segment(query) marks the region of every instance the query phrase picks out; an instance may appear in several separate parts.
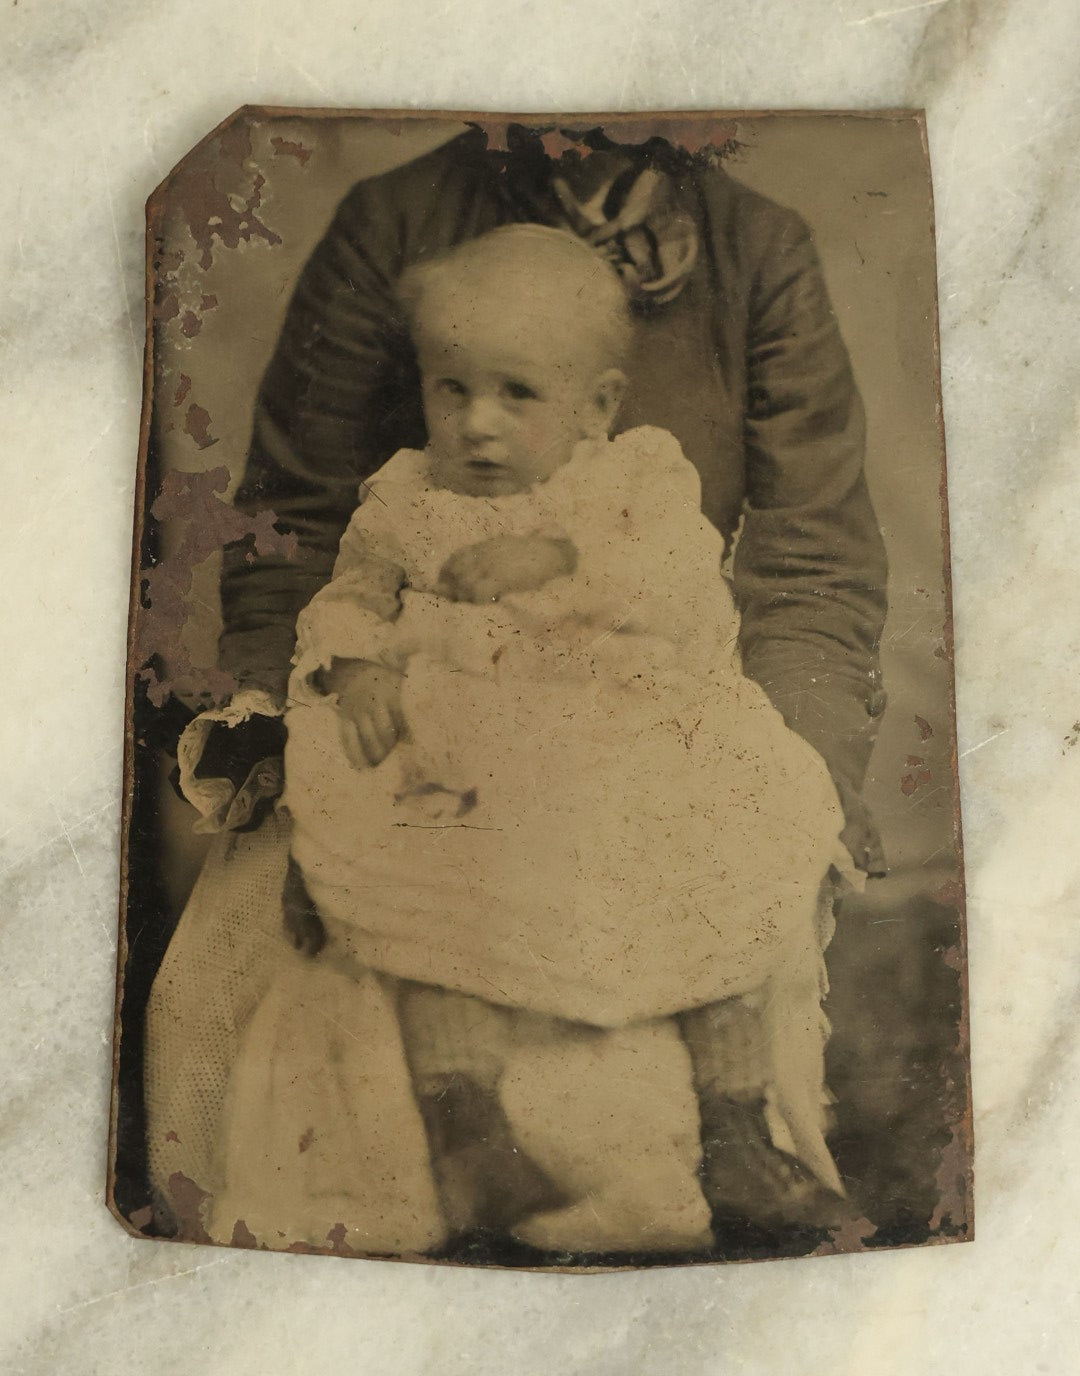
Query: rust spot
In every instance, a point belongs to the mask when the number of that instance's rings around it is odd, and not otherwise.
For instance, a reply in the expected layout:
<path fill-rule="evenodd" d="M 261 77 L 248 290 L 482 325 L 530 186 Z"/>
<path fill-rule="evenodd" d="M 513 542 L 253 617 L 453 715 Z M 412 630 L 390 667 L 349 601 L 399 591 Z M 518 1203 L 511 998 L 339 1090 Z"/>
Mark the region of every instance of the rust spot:
<path fill-rule="evenodd" d="M 629 148 L 660 139 L 691 154 L 715 163 L 730 157 L 739 148 L 737 124 L 733 121 L 721 123 L 707 117 L 682 116 L 676 117 L 648 116 L 641 118 L 597 120 L 548 126 L 531 126 L 539 133 L 541 145 L 548 156 L 557 162 L 567 155 L 585 158 L 593 151 L 582 141 L 587 133 L 599 130 L 617 146 Z M 469 123 L 485 132 L 490 150 L 498 152 L 509 152 L 508 135 L 509 124 L 505 121 L 477 119 Z"/>
<path fill-rule="evenodd" d="M 136 1210 L 129 1216 L 129 1220 L 136 1229 L 142 1231 L 149 1226 L 153 1219 L 153 1209 L 148 1205 Z"/>
<path fill-rule="evenodd" d="M 863 1250 L 868 1239 L 872 1237 L 876 1230 L 875 1225 L 864 1217 L 845 1220 L 838 1226 L 831 1229 L 828 1241 L 822 1243 L 815 1251 L 815 1255 L 828 1255 Z"/>
<path fill-rule="evenodd" d="M 346 1241 L 347 1230 L 344 1224 L 339 1222 L 328 1232 L 327 1237 L 331 1250 L 335 1255 L 346 1256 L 355 1256 L 360 1255 L 356 1250 L 348 1245 Z"/>
<path fill-rule="evenodd" d="M 141 571 L 142 605 L 137 612 L 132 662 L 139 666 L 139 677 L 149 684 L 148 697 L 152 704 L 161 707 L 178 678 L 193 687 L 198 695 L 212 701 L 223 701 L 236 687 L 232 676 L 215 667 L 194 666 L 182 639 L 190 608 L 188 602 L 195 568 L 227 544 L 250 537 L 257 555 L 276 553 L 294 559 L 297 549 L 296 535 L 280 533 L 275 527 L 275 514 L 268 510 L 249 517 L 221 498 L 229 485 L 229 468 L 221 466 L 203 473 L 171 472 L 150 510 L 157 521 L 172 523 L 180 538 L 167 559 Z M 148 665 L 158 657 L 171 668 L 164 676 Z"/>
<path fill-rule="evenodd" d="M 647 117 L 612 121 L 603 126 L 605 132 L 615 143 L 632 145 L 645 143 L 650 139 L 660 137 L 689 153 L 721 158 L 730 155 L 738 146 L 736 121 L 721 123 L 712 118 L 698 118 L 683 116 L 676 118 L 651 118 Z"/>
<path fill-rule="evenodd" d="M 181 373 L 177 389 L 175 395 L 173 405 L 179 407 L 187 397 L 191 389 L 192 381 L 188 375 Z"/>
<path fill-rule="evenodd" d="M 963 889 L 959 881 L 954 878 L 949 880 L 933 892 L 931 896 L 935 902 L 947 907 L 959 907 L 963 899 Z"/>
<path fill-rule="evenodd" d="M 172 1142 L 177 1144 L 181 1144 L 181 1140 L 175 1131 L 171 1130 L 164 1135 L 164 1141 L 168 1142 Z"/>
<path fill-rule="evenodd" d="M 914 720 L 919 731 L 921 740 L 925 741 L 933 735 L 933 730 L 928 721 L 919 715 L 915 715 Z"/>
<path fill-rule="evenodd" d="M 155 259 L 155 320 L 160 324 L 165 324 L 180 317 L 180 331 L 186 338 L 191 339 L 198 335 L 203 325 L 202 313 L 218 308 L 219 300 L 215 294 L 207 293 L 200 294 L 198 306 L 181 307 L 181 299 L 184 293 L 177 274 L 183 262 L 183 253 L 178 251 L 171 253 L 162 253 Z"/>
<path fill-rule="evenodd" d="M 171 1202 L 177 1220 L 179 1236 L 189 1241 L 211 1244 L 212 1240 L 206 1231 L 202 1219 L 202 1204 L 211 1196 L 183 1173 L 177 1172 L 169 1177 L 168 1185 Z"/>
<path fill-rule="evenodd" d="M 200 450 L 206 449 L 217 443 L 217 439 L 209 434 L 210 417 L 208 411 L 192 402 L 187 411 L 183 429 L 195 442 Z"/>
<path fill-rule="evenodd" d="M 310 1148 L 315 1139 L 315 1132 L 314 1127 L 309 1126 L 302 1135 L 299 1140 L 299 1152 L 302 1154 Z"/>
<path fill-rule="evenodd" d="M 932 780 L 931 770 L 927 768 L 916 768 L 924 762 L 918 756 L 909 756 L 907 763 L 911 771 L 902 775 L 900 785 L 902 793 L 906 796 L 911 796 L 920 786 L 929 784 Z"/>
<path fill-rule="evenodd" d="M 256 1237 L 247 1226 L 245 1220 L 237 1220 L 232 1233 L 230 1245 L 238 1248 L 255 1249 L 258 1245 Z"/>
<path fill-rule="evenodd" d="M 305 147 L 300 142 L 287 140 L 278 136 L 273 136 L 270 141 L 275 156 L 289 156 L 295 158 L 302 166 L 306 165 L 312 154 L 312 150 Z"/>
<path fill-rule="evenodd" d="M 565 153 L 581 151 L 578 142 L 568 137 L 560 130 L 553 130 L 545 133 L 541 136 L 541 143 L 546 154 L 555 161 L 562 158 Z"/>
<path fill-rule="evenodd" d="M 935 1177 L 938 1191 L 938 1201 L 929 1223 L 932 1233 L 947 1238 L 971 1236 L 971 1191 L 972 1179 L 970 1145 L 967 1139 L 968 1125 L 965 1119 L 959 1131 L 951 1131 L 948 1143 L 943 1147 Z"/>
<path fill-rule="evenodd" d="M 233 192 L 233 177 L 224 175 L 231 166 L 246 171 L 252 156 L 251 127 L 245 120 L 237 120 L 225 127 L 194 157 L 185 160 L 174 174 L 169 187 L 170 200 L 177 206 L 197 247 L 199 264 L 205 271 L 213 265 L 214 240 L 228 248 L 236 248 L 241 243 L 260 239 L 270 246 L 280 245 L 282 239 L 255 213 L 260 209 L 265 178 L 256 170 L 246 196 Z"/>

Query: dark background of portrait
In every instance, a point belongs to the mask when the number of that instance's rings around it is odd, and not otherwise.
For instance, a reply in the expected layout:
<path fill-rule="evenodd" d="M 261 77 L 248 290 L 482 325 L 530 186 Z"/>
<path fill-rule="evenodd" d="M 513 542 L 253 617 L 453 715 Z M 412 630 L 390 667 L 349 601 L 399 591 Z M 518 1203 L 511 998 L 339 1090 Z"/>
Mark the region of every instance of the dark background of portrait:
<path fill-rule="evenodd" d="M 942 450 L 936 382 L 936 282 L 929 174 L 918 121 L 906 117 L 740 116 L 726 166 L 737 179 L 802 214 L 811 227 L 868 416 L 867 476 L 890 558 L 889 614 L 881 649 L 888 700 L 865 794 L 883 834 L 891 874 L 844 903 L 830 955 L 830 1083 L 838 1099 L 833 1143 L 842 1174 L 881 1242 L 916 1242 L 964 1228 L 968 1141 L 950 1130 L 966 1107 L 959 919 L 950 663 L 946 643 L 947 600 L 941 502 Z M 190 197 L 169 193 L 161 229 L 172 299 L 158 320 L 149 503 L 164 474 L 226 469 L 231 492 L 243 469 L 256 387 L 273 348 L 296 276 L 350 185 L 425 152 L 465 127 L 427 119 L 376 124 L 358 118 L 251 117 L 239 158 L 216 163 L 212 193 L 220 200 L 221 235 L 196 242 Z M 156 777 L 139 780 L 159 819 L 160 888 L 145 900 L 161 910 L 139 918 L 157 934 L 145 950 L 159 951 L 199 870 L 206 842 L 191 833 L 192 812 L 167 786 L 170 759 L 158 757 Z M 201 667 L 216 659 L 218 558 L 211 556 L 195 570 L 181 640 L 189 665 L 161 663 L 180 697 L 197 706 Z M 182 530 L 165 523 L 160 532 L 162 555 L 174 548 Z"/>

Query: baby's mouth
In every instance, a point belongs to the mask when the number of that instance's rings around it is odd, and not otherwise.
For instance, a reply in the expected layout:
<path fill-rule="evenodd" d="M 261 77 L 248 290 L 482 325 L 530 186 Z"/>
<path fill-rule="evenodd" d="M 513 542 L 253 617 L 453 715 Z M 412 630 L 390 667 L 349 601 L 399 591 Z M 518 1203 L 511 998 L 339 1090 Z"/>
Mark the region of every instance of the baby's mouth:
<path fill-rule="evenodd" d="M 469 471 L 480 478 L 494 478 L 500 476 L 504 471 L 504 465 L 495 460 L 476 456 L 468 459 L 466 465 Z"/>

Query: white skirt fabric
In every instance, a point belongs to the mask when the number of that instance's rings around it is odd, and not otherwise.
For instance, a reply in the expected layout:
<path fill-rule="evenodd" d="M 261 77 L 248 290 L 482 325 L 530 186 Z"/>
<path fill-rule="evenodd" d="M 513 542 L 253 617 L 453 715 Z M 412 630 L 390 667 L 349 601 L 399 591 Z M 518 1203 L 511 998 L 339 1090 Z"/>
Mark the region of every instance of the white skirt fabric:
<path fill-rule="evenodd" d="M 573 684 L 451 672 L 435 661 L 414 656 L 406 676 L 404 706 L 411 734 L 377 769 L 354 769 L 344 755 L 336 707 L 327 701 L 290 711 L 285 794 L 295 824 L 293 847 L 311 896 L 363 964 L 388 973 L 607 1028 L 674 1013 L 817 970 L 821 955 L 815 921 L 822 878 L 839 857 L 836 792 L 818 755 L 788 730 L 758 687 L 731 674 L 723 684 L 671 671 L 628 683 L 600 677 Z"/>

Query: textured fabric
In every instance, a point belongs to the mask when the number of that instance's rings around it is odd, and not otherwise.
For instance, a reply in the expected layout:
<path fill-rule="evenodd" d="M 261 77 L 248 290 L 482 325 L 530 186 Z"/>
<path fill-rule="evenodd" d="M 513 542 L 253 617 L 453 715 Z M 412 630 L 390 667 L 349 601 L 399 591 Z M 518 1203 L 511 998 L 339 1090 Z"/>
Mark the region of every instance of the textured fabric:
<path fill-rule="evenodd" d="M 144 1066 L 147 1112 L 147 1146 L 151 1182 L 163 1210 L 189 1234 L 206 1227 L 206 1217 L 190 1216 L 188 1182 L 213 1198 L 224 1185 L 224 1164 L 219 1155 L 221 1122 L 226 1086 L 246 1027 L 264 995 L 291 955 L 282 935 L 281 895 L 288 857 L 288 825 L 273 813 L 259 829 L 246 835 L 220 835 L 214 841 L 154 983 L 147 1009 Z"/>
<path fill-rule="evenodd" d="M 225 1096 L 220 1152 L 225 1186 L 210 1210 L 209 1235 L 227 1243 L 239 1226 L 244 1236 L 266 1245 L 345 1246 L 359 1252 L 398 1255 L 426 1251 L 445 1240 L 446 1228 L 439 1205 L 423 1121 L 415 1099 L 398 1026 L 396 985 L 371 973 L 341 974 L 331 963 L 291 953 L 244 1030 Z"/>
<path fill-rule="evenodd" d="M 582 444 L 572 460 L 528 494 L 481 500 L 429 487 L 425 455 L 404 450 L 379 473 L 343 540 L 335 578 L 300 617 L 296 670 L 290 683 L 285 801 L 294 820 L 294 855 L 322 918 L 365 966 L 553 1015 L 606 1027 L 669 1014 L 816 969 L 820 958 L 814 925 L 821 879 L 838 856 L 842 819 L 828 771 L 736 664 L 737 616 L 721 575 L 722 541 L 700 512 L 698 477 L 669 434 L 640 428 L 608 442 Z M 491 537 L 535 531 L 562 533 L 579 551 L 575 574 L 483 606 L 438 597 L 439 570 L 452 553 Z M 344 754 L 337 705 L 312 686 L 312 674 L 335 658 L 380 660 L 405 670 L 402 701 L 409 734 L 377 768 L 357 769 Z M 348 596 L 354 556 L 362 583 L 372 550 L 403 559 L 407 585 L 399 618 L 386 623 Z"/>
<path fill-rule="evenodd" d="M 640 316 L 623 427 L 652 423 L 672 431 L 701 475 L 703 511 L 726 539 L 743 523 L 733 570 L 745 669 L 827 762 L 845 802 L 850 850 L 863 868 L 881 869 L 880 847 L 858 795 L 883 701 L 877 674 L 877 648 L 885 611 L 885 554 L 863 476 L 864 416 L 809 233 L 799 217 L 750 191 L 722 171 L 688 162 L 668 174 L 677 210 L 694 224 L 699 247 L 690 273 L 675 299 Z M 561 225 L 567 214 L 549 185 L 554 163 L 522 173 L 471 133 L 391 173 L 359 184 L 349 193 L 298 282 L 279 343 L 260 392 L 246 474 L 236 500 L 245 511 L 274 509 L 279 527 L 296 533 L 300 557 L 257 556 L 246 543 L 225 552 L 223 663 L 242 681 L 284 696 L 298 613 L 328 577 L 360 483 L 401 447 L 422 447 L 425 438 L 415 366 L 394 282 L 408 266 L 501 223 L 537 218 Z"/>

